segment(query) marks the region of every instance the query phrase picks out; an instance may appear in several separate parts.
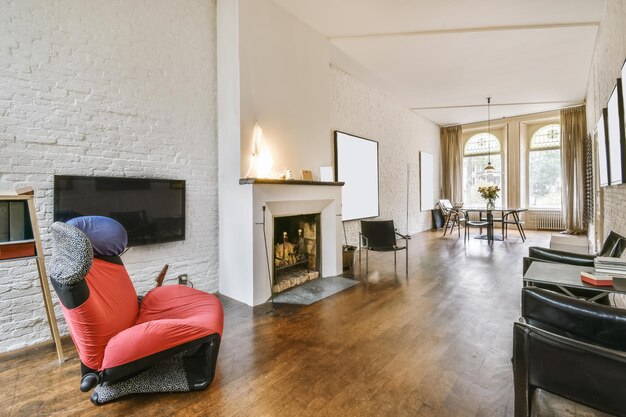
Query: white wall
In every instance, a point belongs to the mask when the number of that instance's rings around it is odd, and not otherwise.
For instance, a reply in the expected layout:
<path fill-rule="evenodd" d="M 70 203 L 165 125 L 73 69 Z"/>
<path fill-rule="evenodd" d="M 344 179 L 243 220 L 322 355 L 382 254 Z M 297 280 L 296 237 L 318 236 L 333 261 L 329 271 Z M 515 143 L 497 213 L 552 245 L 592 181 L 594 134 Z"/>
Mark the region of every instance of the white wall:
<path fill-rule="evenodd" d="M 220 292 L 248 304 L 258 303 L 264 291 L 257 288 L 253 294 L 249 285 L 251 270 L 248 262 L 254 251 L 247 245 L 249 233 L 262 219 L 258 207 L 251 211 L 251 187 L 238 185 L 238 178 L 247 175 L 252 148 L 252 132 L 256 120 L 262 128 L 274 160 L 273 174 L 281 175 L 289 168 L 297 179 L 302 169 L 312 170 L 315 177 L 319 174 L 319 166 L 333 166 L 333 130 L 337 129 L 377 140 L 380 144 L 380 187 L 381 217 L 394 219 L 400 231 L 406 231 L 406 179 L 407 163 L 411 164 L 409 232 L 413 233 L 431 228 L 431 211 L 419 213 L 419 151 L 432 152 L 435 162 L 433 183 L 435 190 L 439 189 L 439 127 L 405 108 L 392 102 L 380 93 L 342 71 L 331 66 L 331 53 L 334 49 L 327 39 L 269 0 L 218 0 L 218 50 L 220 186 Z M 347 228 L 356 234 L 358 222 L 351 222 Z M 240 166 L 234 167 L 235 155 L 240 155 Z M 231 52 L 239 50 L 238 59 Z M 238 25 L 238 32 L 234 32 L 233 25 Z M 240 142 L 234 141 L 239 132 Z"/>
<path fill-rule="evenodd" d="M 409 164 L 409 220 L 408 231 L 412 234 L 432 228 L 431 211 L 419 212 L 419 151 L 425 151 L 433 154 L 434 166 L 433 190 L 439 190 L 439 175 L 440 155 L 439 126 L 404 107 L 398 105 L 379 92 L 339 68 L 332 66 L 330 70 L 331 88 L 330 98 L 331 136 L 335 129 L 379 142 L 379 188 L 380 218 L 394 220 L 397 229 L 402 233 L 407 232 L 407 164 Z M 346 222 L 346 231 L 350 244 L 356 244 L 358 239 L 359 221 Z"/>
<path fill-rule="evenodd" d="M 187 181 L 186 241 L 132 248 L 123 258 L 139 292 L 143 293 L 153 286 L 153 280 L 164 263 L 170 263 L 169 279 L 186 272 L 196 287 L 208 291 L 217 290 L 217 174 L 215 36 L 215 0 L 186 0 L 180 7 L 167 0 L 81 1 L 20 0 L 0 3 L 0 181 L 12 181 L 16 186 L 31 185 L 36 189 L 36 204 L 46 255 L 50 254 L 50 240 L 47 230 L 53 219 L 53 178 L 54 174 L 153 177 L 183 179 Z M 43 341 L 50 338 L 34 261 L 0 263 L 0 352 Z M 62 334 L 68 332 L 61 319 Z M 62 316 L 57 305 L 57 318 Z"/>
<path fill-rule="evenodd" d="M 601 114 L 602 108 L 606 107 L 610 95 L 620 74 L 621 68 L 626 56 L 626 0 L 607 0 L 607 9 L 603 20 L 600 25 L 592 62 L 591 71 L 586 94 L 587 126 L 589 133 L 593 132 Z M 602 229 L 598 236 L 602 239 L 611 230 L 626 236 L 626 213 L 624 209 L 626 205 L 626 184 L 603 188 L 604 203 L 603 209 L 596 217 L 596 221 Z M 597 197 L 595 203 L 601 203 Z"/>
<path fill-rule="evenodd" d="M 239 185 L 238 181 L 241 176 L 241 154 L 240 97 L 239 0 L 218 0 L 217 7 L 217 75 L 219 88 L 217 97 L 218 111 L 218 120 L 219 200 L 219 287 L 220 293 L 251 305 L 253 304 L 253 288 L 250 284 L 253 276 L 253 197 L 251 188 Z"/>
<path fill-rule="evenodd" d="M 270 0 L 239 0 L 239 21 L 241 96 L 241 177 L 247 174 L 252 148 L 252 134 L 255 121 L 259 122 L 272 153 L 275 171 L 280 174 L 291 168 L 295 178 L 300 178 L 301 169 L 307 169 L 318 175 L 320 166 L 332 165 L 332 148 L 328 137 L 329 115 L 328 97 L 329 93 L 329 43 L 324 37 L 294 17 Z"/>

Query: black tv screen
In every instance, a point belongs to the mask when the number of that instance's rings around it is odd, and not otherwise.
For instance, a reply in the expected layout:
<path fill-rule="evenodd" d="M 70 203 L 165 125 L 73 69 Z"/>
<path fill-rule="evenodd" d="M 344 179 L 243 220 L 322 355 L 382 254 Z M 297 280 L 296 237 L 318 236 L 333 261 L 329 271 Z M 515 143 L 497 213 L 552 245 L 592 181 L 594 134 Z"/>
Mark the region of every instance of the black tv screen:
<path fill-rule="evenodd" d="M 134 246 L 176 241 L 185 239 L 185 180 L 177 180 L 110 177 L 54 176 L 54 220 L 65 222 L 76 217 L 94 215 L 110 217 L 120 222 L 128 232 L 129 246 Z"/>

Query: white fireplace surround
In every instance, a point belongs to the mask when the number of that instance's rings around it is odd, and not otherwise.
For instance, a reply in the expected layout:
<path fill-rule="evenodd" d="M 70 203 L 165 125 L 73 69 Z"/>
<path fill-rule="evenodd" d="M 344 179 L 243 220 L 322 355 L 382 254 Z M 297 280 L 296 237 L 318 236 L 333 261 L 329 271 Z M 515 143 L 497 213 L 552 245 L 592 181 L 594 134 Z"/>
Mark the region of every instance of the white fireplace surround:
<path fill-rule="evenodd" d="M 241 201 L 248 201 L 252 207 L 230 211 L 224 214 L 228 216 L 239 216 L 243 213 L 245 218 L 227 220 L 230 230 L 220 230 L 220 293 L 251 305 L 259 305 L 270 299 L 270 274 L 273 268 L 274 249 L 273 242 L 274 217 L 289 216 L 320 213 L 321 241 L 320 275 L 324 277 L 339 275 L 342 271 L 341 248 L 342 244 L 341 211 L 341 185 L 262 184 L 240 184 L 243 197 Z M 263 206 L 265 206 L 265 243 L 263 231 Z M 245 244 L 246 236 L 251 237 L 252 245 Z"/>

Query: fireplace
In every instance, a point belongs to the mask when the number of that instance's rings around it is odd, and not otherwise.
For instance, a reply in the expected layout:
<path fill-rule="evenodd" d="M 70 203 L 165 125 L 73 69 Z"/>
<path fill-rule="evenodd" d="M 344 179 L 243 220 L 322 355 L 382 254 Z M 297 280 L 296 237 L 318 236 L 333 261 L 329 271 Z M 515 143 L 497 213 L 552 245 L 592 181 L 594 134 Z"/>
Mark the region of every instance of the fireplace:
<path fill-rule="evenodd" d="M 320 257 L 317 255 L 321 253 L 319 246 L 321 241 L 320 235 L 321 231 L 320 224 L 321 213 L 300 215 L 275 217 L 273 222 L 274 226 L 273 241 L 274 254 L 273 285 L 272 289 L 275 294 L 317 278 L 320 276 Z"/>
<path fill-rule="evenodd" d="M 220 204 L 220 294 L 251 305 L 259 305 L 267 302 L 272 293 L 274 281 L 274 245 L 282 240 L 282 229 L 277 243 L 274 234 L 274 222 L 286 217 L 312 214 L 319 217 L 317 225 L 316 264 L 320 278 L 339 275 L 342 271 L 341 245 L 343 237 L 341 225 L 341 187 L 343 183 L 338 182 L 326 183 L 311 181 L 286 180 L 241 179 L 237 188 L 228 188 L 229 181 L 220 190 L 224 204 Z M 289 241 L 299 235 L 297 229 L 287 234 Z"/>

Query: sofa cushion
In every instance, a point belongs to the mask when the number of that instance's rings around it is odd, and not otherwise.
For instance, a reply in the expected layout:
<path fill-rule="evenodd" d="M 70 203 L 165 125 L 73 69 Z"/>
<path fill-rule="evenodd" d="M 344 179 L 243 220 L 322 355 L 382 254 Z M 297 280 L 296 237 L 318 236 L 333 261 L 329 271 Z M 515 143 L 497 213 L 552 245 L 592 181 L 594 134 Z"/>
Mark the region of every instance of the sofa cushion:
<path fill-rule="evenodd" d="M 137 320 L 133 326 L 121 332 L 111 339 L 107 345 L 102 365 L 102 369 L 120 366 L 128 363 L 213 334 L 221 335 L 223 326 L 223 313 L 221 303 L 216 296 L 186 286 L 176 285 L 170 285 L 155 288 L 147 293 L 142 302 Z"/>
<path fill-rule="evenodd" d="M 66 223 L 81 230 L 89 239 L 93 247 L 94 254 L 102 256 L 118 256 L 122 254 L 126 248 L 128 243 L 128 237 L 125 228 L 118 222 L 111 218 L 100 216 L 84 216 L 71 219 Z"/>

